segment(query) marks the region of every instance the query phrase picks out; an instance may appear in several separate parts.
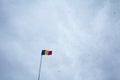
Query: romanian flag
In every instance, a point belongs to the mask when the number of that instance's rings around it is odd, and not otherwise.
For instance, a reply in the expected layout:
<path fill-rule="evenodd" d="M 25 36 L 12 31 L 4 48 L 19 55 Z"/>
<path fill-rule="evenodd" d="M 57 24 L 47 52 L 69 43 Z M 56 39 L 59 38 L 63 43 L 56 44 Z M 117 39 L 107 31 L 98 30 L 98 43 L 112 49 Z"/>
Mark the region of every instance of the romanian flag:
<path fill-rule="evenodd" d="M 52 55 L 52 51 L 44 50 L 43 49 L 41 55 Z"/>

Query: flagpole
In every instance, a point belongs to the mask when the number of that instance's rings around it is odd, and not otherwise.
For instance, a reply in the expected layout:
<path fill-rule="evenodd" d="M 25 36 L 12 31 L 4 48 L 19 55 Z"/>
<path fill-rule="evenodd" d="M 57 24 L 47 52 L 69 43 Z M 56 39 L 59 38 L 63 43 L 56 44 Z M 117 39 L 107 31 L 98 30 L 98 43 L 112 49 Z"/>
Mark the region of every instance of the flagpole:
<path fill-rule="evenodd" d="M 41 75 L 41 71 L 42 59 L 42 54 L 41 56 L 40 63 L 38 76 L 38 80 L 40 80 Z"/>

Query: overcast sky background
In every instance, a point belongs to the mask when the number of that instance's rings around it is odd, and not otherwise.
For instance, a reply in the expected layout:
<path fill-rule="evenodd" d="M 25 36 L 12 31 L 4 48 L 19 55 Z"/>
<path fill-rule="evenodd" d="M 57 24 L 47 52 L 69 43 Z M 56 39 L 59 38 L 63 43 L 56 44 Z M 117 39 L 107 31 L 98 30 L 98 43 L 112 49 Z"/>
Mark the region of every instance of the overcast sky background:
<path fill-rule="evenodd" d="M 119 77 L 120 71 L 120 0 L 0 0 L 0 80 L 37 80 L 38 76 L 38 72 L 40 59 L 41 50 L 45 49 L 54 51 L 52 56 L 43 56 L 43 59 L 41 80 L 99 80 L 120 80 L 120 75 Z"/>

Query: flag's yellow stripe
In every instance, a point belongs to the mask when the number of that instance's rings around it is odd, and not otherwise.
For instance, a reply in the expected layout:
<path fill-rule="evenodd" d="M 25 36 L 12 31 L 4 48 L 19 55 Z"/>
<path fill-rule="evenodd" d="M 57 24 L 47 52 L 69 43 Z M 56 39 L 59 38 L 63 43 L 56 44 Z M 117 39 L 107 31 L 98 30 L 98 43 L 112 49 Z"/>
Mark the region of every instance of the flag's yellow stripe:
<path fill-rule="evenodd" d="M 45 54 L 46 55 L 48 55 L 48 51 L 46 49 Z"/>

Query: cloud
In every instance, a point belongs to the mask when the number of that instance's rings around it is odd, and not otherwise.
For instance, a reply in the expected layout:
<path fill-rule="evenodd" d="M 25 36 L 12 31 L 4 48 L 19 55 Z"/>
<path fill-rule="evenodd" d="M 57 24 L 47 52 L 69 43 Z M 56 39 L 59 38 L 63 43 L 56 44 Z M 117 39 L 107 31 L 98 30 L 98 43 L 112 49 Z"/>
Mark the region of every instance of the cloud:
<path fill-rule="evenodd" d="M 0 44 L 1 44 L 0 49 L 0 75 L 1 73 L 0 80 L 8 80 L 8 78 L 12 80 L 25 80 L 27 79 L 32 80 L 37 79 L 39 65 L 40 53 L 42 49 L 46 49 L 53 50 L 53 55 L 49 57 L 45 56 L 43 57 L 42 72 L 41 79 L 60 80 L 67 80 L 65 79 L 72 80 L 113 80 L 111 79 L 120 80 L 119 73 L 120 73 L 119 68 L 119 43 L 120 39 L 119 34 L 119 0 L 111 0 L 109 1 L 105 0 L 101 0 L 97 1 L 93 0 L 89 1 L 89 0 L 83 1 L 85 0 L 57 0 L 59 1 L 51 0 L 40 1 L 36 0 L 35 1 L 21 0 L 22 1 L 14 0 L 2 0 L 1 3 L 2 3 L 0 11 L 0 35 L 1 39 Z"/>

